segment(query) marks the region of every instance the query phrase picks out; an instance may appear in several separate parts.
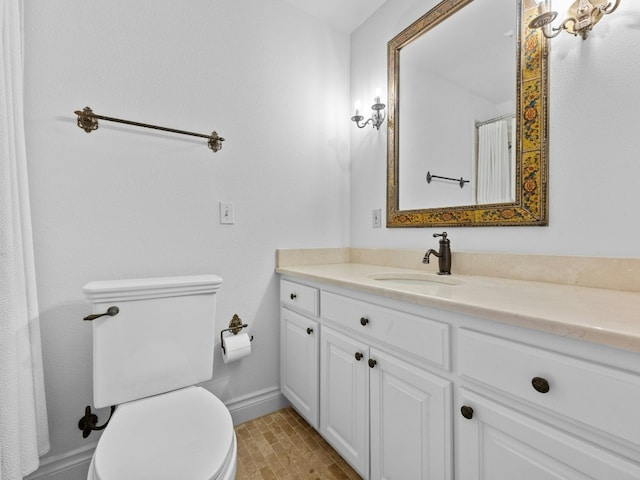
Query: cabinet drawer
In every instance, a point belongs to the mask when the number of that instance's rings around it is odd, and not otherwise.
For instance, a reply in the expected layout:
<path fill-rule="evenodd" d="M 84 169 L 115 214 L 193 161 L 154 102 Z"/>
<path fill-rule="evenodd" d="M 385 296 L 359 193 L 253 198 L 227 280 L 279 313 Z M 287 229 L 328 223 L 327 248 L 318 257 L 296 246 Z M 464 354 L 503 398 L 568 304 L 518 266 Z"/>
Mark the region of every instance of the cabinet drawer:
<path fill-rule="evenodd" d="M 413 355 L 444 369 L 449 369 L 449 326 L 439 322 L 335 294 L 323 291 L 321 295 L 321 314 L 323 318 L 336 322 L 360 335 L 364 335 L 380 341 L 402 352 Z"/>
<path fill-rule="evenodd" d="M 640 413 L 637 408 L 640 403 L 640 377 L 626 372 L 512 341 L 461 328 L 459 338 L 459 366 L 461 375 L 521 398 L 559 414 L 640 445 Z M 542 393 L 533 386 L 533 378 L 546 380 L 549 392 Z"/>
<path fill-rule="evenodd" d="M 282 305 L 298 310 L 298 311 L 310 314 L 314 316 L 318 316 L 318 289 L 304 285 L 285 280 L 281 280 L 280 287 L 280 300 Z"/>
<path fill-rule="evenodd" d="M 469 420 L 457 414 L 458 456 L 456 470 L 457 478 L 467 480 L 538 480 L 542 479 L 587 480 L 636 480 L 640 478 L 640 465 L 615 453 L 555 428 L 551 425 L 539 421 L 520 409 L 514 410 L 464 389 L 460 389 L 460 399 L 462 404 L 473 408 L 473 416 Z"/>

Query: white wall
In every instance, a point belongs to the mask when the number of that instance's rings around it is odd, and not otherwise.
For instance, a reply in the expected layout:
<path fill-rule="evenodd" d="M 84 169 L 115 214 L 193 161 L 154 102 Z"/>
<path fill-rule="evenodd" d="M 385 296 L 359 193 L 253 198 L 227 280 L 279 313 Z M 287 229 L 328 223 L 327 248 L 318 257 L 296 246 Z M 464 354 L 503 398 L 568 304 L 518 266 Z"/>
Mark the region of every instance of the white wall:
<path fill-rule="evenodd" d="M 476 199 L 475 194 L 476 121 L 498 117 L 496 106 L 463 86 L 455 84 L 431 72 L 424 70 L 413 75 L 403 75 L 400 87 L 401 93 L 411 92 L 411 99 L 403 101 L 397 117 L 397 124 L 402 126 L 402 134 L 399 139 L 399 149 L 402 153 L 402 160 L 398 175 L 402 188 L 399 192 L 399 207 L 403 210 L 474 204 Z M 470 182 L 462 188 L 455 181 L 435 179 L 429 184 L 426 180 L 427 171 L 434 175 L 455 178 L 463 178 Z"/>
<path fill-rule="evenodd" d="M 640 226 L 636 209 L 640 162 L 637 155 L 640 150 L 640 95 L 636 92 L 640 79 L 640 63 L 636 60 L 640 47 L 640 2 L 623 1 L 616 12 L 599 23 L 586 41 L 563 33 L 551 41 L 550 66 L 550 221 L 548 227 L 447 228 L 454 250 L 500 252 L 633 257 L 640 257 Z M 377 208 L 386 209 L 386 136 L 384 130 L 360 130 L 351 126 L 351 243 L 358 247 L 431 248 L 437 245 L 431 234 L 442 229 L 371 229 L 371 210 Z M 376 86 L 386 87 L 386 42 L 434 5 L 436 0 L 389 0 L 352 35 L 351 46 L 351 98 L 367 98 Z"/>
<path fill-rule="evenodd" d="M 26 127 L 47 396 L 52 445 L 50 458 L 62 456 L 98 439 L 96 433 L 84 441 L 76 423 L 92 400 L 91 325 L 81 319 L 91 311 L 82 294 L 82 285 L 91 280 L 206 273 L 217 273 L 225 280 L 218 298 L 217 330 L 224 328 L 235 312 L 248 324 L 255 339 L 251 357 L 226 367 L 216 346 L 214 378 L 207 386 L 226 403 L 278 385 L 278 286 L 274 271 L 275 248 L 340 247 L 349 245 L 349 38 L 277 0 L 137 0 L 50 0 L 25 2 Z M 92 106 L 94 113 L 205 133 L 215 130 L 226 139 L 223 149 L 214 155 L 206 146 L 206 141 L 102 122 L 98 130 L 88 135 L 76 126 L 74 110 Z M 236 225 L 219 225 L 218 202 L 234 202 Z M 101 422 L 108 410 L 100 410 Z"/>

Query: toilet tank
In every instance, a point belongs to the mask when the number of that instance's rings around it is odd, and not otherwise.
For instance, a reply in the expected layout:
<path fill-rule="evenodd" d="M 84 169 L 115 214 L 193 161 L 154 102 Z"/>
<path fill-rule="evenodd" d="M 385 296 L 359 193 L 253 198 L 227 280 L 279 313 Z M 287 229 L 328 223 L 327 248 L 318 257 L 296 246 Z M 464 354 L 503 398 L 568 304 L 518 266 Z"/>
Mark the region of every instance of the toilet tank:
<path fill-rule="evenodd" d="M 119 314 L 112 316 L 103 316 L 93 321 L 93 367 L 94 407 L 99 408 L 114 405 L 166 392 L 212 379 L 215 330 L 216 293 L 222 285 L 222 279 L 215 275 L 197 275 L 193 276 L 152 278 L 89 282 L 83 289 L 87 299 L 93 306 L 93 314 L 105 313 L 110 306 L 118 306 Z"/>

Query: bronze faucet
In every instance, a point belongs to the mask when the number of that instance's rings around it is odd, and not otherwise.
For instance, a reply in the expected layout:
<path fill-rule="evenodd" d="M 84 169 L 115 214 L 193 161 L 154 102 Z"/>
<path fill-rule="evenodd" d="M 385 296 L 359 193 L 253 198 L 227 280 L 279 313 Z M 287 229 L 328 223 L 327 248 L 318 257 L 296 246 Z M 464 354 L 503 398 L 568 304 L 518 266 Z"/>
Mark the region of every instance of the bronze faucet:
<path fill-rule="evenodd" d="M 433 238 L 439 237 L 443 237 L 439 242 L 439 252 L 437 252 L 433 249 L 429 249 L 425 254 L 423 259 L 423 263 L 428 264 L 429 262 L 429 256 L 432 254 L 438 257 L 439 265 L 439 275 L 447 275 L 451 274 L 451 257 L 450 242 L 447 238 L 447 232 L 433 234 Z"/>

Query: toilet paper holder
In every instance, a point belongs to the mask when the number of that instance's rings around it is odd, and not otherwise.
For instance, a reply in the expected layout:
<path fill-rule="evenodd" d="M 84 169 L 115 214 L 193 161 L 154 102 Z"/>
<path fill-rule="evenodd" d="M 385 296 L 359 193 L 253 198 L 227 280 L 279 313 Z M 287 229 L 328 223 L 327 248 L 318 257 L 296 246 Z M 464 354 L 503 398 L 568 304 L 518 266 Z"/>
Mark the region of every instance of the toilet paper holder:
<path fill-rule="evenodd" d="M 244 324 L 238 315 L 234 314 L 229 324 L 229 328 L 220 331 L 220 341 L 223 352 L 227 353 L 226 352 L 225 347 L 223 340 L 223 333 L 228 331 L 235 335 L 241 332 L 243 328 L 247 328 L 249 324 Z M 250 336 L 250 341 L 253 341 L 253 335 Z"/>

